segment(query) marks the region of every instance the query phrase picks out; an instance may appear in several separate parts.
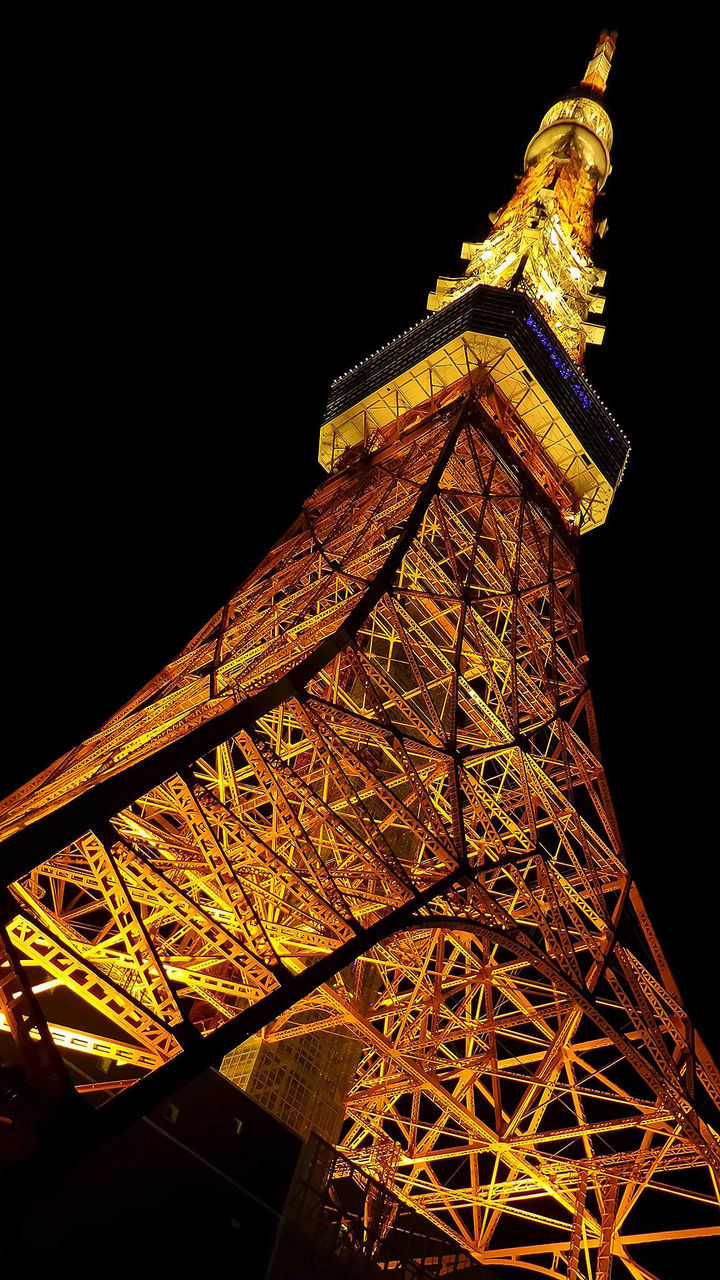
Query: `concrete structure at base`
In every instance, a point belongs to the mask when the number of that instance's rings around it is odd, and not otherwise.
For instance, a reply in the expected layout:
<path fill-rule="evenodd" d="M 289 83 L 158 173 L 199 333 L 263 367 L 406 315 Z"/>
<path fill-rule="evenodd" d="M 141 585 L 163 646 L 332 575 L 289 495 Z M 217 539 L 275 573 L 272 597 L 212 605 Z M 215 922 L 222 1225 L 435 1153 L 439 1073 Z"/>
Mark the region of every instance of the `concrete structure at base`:
<path fill-rule="evenodd" d="M 360 1049 L 357 1041 L 349 1037 L 302 1030 L 298 1028 L 290 1038 L 266 1039 L 260 1035 L 252 1037 L 225 1058 L 221 1070 L 226 1077 L 303 1138 L 308 1138 L 312 1132 L 333 1145 L 338 1140 L 345 1114 L 345 1097 L 359 1059 Z"/>

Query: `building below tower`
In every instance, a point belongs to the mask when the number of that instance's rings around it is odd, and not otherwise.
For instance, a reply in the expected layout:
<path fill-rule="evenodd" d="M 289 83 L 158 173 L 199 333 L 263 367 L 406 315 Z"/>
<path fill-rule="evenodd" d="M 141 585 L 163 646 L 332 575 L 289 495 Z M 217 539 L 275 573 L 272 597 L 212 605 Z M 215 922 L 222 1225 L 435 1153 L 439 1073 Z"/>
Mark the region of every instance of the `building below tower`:
<path fill-rule="evenodd" d="M 260 1035 L 251 1038 L 225 1058 L 222 1065 L 223 1074 L 253 1099 L 305 1140 L 313 1132 L 330 1144 L 338 1141 L 345 1112 L 345 1097 L 360 1056 L 358 1041 L 347 1036 L 310 1031 L 305 1034 L 296 1034 L 284 1039 L 267 1039 Z"/>

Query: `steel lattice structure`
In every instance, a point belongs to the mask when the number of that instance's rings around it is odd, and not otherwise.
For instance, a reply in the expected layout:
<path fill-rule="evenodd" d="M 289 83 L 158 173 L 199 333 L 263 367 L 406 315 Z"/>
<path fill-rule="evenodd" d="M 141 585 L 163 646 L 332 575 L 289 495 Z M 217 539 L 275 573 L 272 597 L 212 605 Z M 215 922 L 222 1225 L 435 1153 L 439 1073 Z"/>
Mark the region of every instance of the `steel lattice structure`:
<path fill-rule="evenodd" d="M 261 1031 L 271 1041 L 319 1032 L 356 1038 L 362 1055 L 348 1095 L 341 1149 L 480 1259 L 552 1276 L 607 1280 L 615 1257 L 636 1280 L 653 1274 L 633 1258 L 633 1244 L 720 1231 L 706 1224 L 673 1232 L 635 1229 L 640 1204 L 666 1195 L 706 1212 L 720 1200 L 719 1072 L 694 1032 L 626 865 L 599 756 L 586 665 L 576 562 L 579 533 L 603 518 L 628 448 L 581 372 L 574 340 L 565 344 L 536 280 L 511 286 L 475 281 L 435 317 L 342 382 L 328 413 L 334 469 L 259 568 L 180 655 L 90 740 L 5 802 L 2 815 L 7 893 L 2 918 L 0 1017 L 46 1110 L 71 1089 L 102 1105 L 85 1116 L 86 1129 L 142 1104 L 151 1089 Z M 29 1141 L 42 1147 L 40 1122 Z"/>

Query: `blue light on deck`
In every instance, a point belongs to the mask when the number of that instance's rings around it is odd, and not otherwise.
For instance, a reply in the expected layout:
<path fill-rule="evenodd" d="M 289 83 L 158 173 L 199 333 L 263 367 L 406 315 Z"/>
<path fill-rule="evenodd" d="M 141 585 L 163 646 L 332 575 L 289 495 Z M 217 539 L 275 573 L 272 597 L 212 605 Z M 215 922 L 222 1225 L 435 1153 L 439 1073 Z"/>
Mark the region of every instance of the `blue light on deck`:
<path fill-rule="evenodd" d="M 544 331 L 533 316 L 529 315 L 526 318 L 526 323 L 538 337 L 543 347 L 547 350 L 551 360 L 561 374 L 566 380 L 584 408 L 589 409 L 592 403 L 591 399 L 584 390 L 569 364 L 564 360 L 558 352 L 555 343 Z"/>

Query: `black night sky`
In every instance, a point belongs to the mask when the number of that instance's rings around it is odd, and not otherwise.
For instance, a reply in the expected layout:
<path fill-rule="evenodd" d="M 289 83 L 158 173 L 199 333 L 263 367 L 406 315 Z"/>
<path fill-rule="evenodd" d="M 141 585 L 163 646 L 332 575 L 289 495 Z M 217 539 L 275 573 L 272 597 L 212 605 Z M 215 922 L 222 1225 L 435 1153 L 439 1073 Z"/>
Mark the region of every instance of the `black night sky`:
<path fill-rule="evenodd" d="M 481 5 L 449 5 L 424 18 L 420 5 L 378 13 L 359 7 L 320 19 L 317 9 L 270 14 L 253 28 L 169 26 L 162 30 L 46 31 L 27 57 L 23 122 L 28 125 L 27 176 L 14 191 L 19 235 L 11 248 L 22 275 L 8 369 L 13 390 L 4 443 L 4 761 L 0 790 L 10 791 L 88 734 L 182 646 L 270 547 L 322 475 L 316 460 L 318 429 L 329 381 L 421 317 L 437 274 L 457 274 L 460 244 L 487 234 L 487 213 L 506 201 L 542 112 L 581 76 L 603 24 L 621 29 L 607 103 L 615 128 L 614 171 L 600 200 L 610 229 L 596 256 L 607 269 L 606 343 L 588 354 L 588 376 L 633 442 L 630 463 L 606 526 L 582 540 L 584 607 L 601 743 L 629 859 L 692 1017 L 717 1054 L 717 897 L 710 886 L 717 858 L 717 597 L 715 556 L 717 361 L 711 303 L 717 286 L 716 225 L 710 205 L 716 174 L 710 33 L 680 16 L 671 29 L 593 5 L 510 8 L 490 19 Z M 55 36 L 68 48 L 58 63 Z"/>

